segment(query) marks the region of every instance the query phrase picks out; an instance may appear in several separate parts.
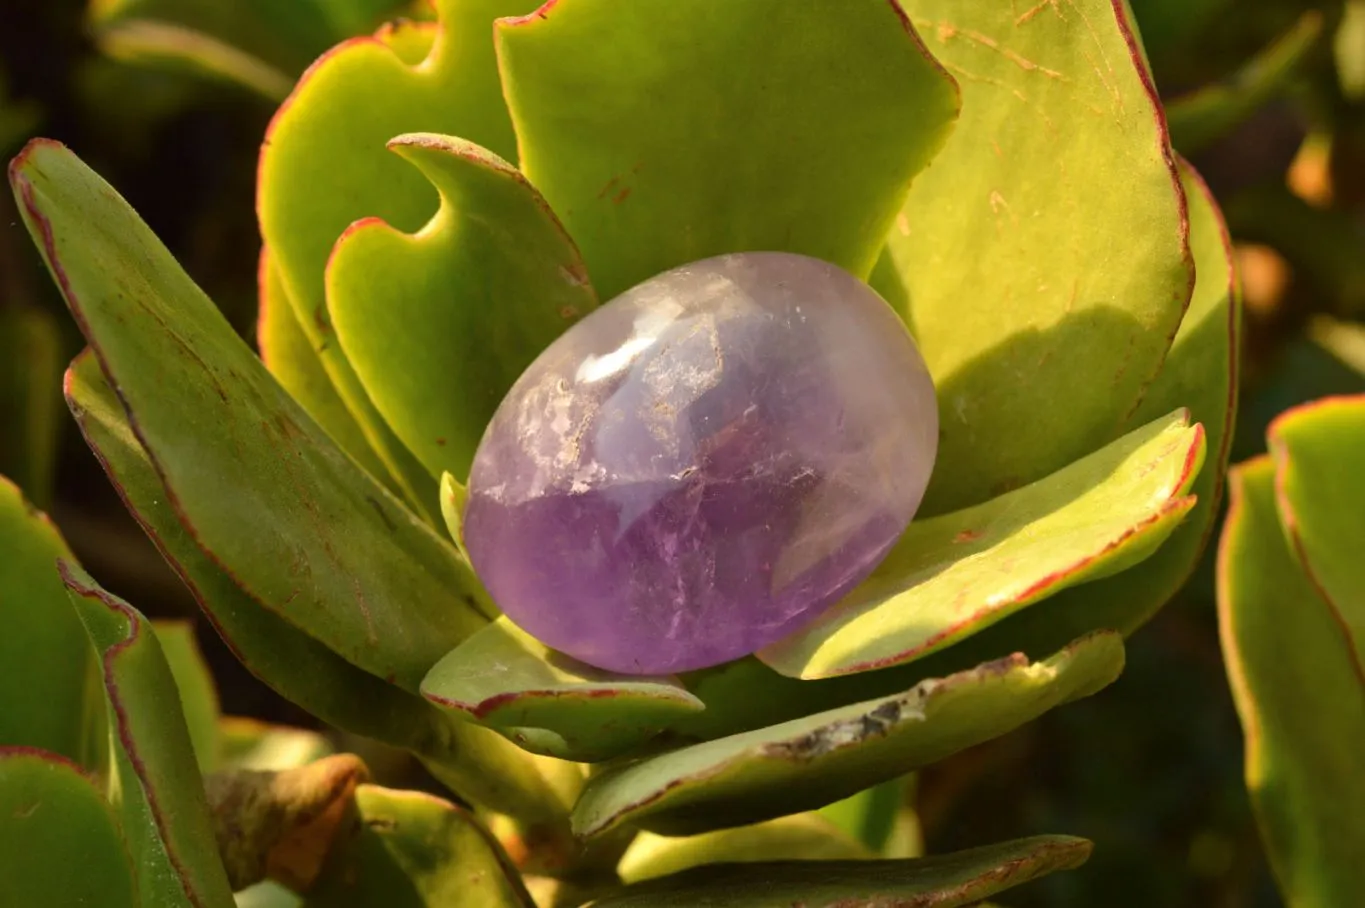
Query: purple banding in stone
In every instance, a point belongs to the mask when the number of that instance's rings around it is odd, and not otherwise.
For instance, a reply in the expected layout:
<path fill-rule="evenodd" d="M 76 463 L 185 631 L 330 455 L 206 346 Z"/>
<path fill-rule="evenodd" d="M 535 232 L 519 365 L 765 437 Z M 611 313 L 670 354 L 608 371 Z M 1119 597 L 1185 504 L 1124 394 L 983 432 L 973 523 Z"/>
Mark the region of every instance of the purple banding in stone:
<path fill-rule="evenodd" d="M 931 377 L 905 326 L 884 300 L 862 282 L 836 266 L 801 255 L 761 252 L 726 255 L 685 265 L 644 282 L 592 313 L 547 348 L 513 386 L 485 432 L 472 467 L 463 533 L 474 567 L 504 614 L 543 642 L 593 666 L 628 674 L 662 674 L 711 666 L 749 654 L 809 622 L 868 576 L 902 534 L 923 498 L 937 451 L 937 406 Z"/>

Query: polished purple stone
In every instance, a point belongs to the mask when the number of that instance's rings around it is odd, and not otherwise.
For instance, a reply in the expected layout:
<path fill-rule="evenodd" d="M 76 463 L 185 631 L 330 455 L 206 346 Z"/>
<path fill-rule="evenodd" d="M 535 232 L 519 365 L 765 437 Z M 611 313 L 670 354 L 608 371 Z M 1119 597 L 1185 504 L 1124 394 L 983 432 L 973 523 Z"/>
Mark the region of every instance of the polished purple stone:
<path fill-rule="evenodd" d="M 495 601 L 512 620 L 549 646 L 598 667 L 630 674 L 670 673 L 718 664 L 753 652 L 807 623 L 868 575 L 905 529 L 921 500 L 935 459 L 938 423 L 934 389 L 926 367 L 904 325 L 876 293 L 845 271 L 819 260 L 785 253 L 741 253 L 699 261 L 648 280 L 595 311 L 551 345 L 520 378 L 494 415 L 473 461 L 464 529 L 471 560 Z"/>

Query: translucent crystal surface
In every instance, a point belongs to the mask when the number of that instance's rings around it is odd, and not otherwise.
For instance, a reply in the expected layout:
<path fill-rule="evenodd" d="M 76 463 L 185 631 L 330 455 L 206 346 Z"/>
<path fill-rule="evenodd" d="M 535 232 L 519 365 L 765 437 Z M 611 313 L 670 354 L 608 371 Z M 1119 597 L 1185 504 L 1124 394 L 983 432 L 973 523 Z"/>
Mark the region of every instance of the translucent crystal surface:
<path fill-rule="evenodd" d="M 907 330 L 881 297 L 845 271 L 815 259 L 784 253 L 743 253 L 702 260 L 655 277 L 606 304 L 558 339 L 524 373 L 495 413 L 474 459 L 463 531 L 473 564 L 496 602 L 512 620 L 550 646 L 595 666 L 625 673 L 669 673 L 714 665 L 751 653 L 814 618 L 866 576 L 897 540 L 921 501 L 936 454 L 938 419 L 933 384 Z"/>

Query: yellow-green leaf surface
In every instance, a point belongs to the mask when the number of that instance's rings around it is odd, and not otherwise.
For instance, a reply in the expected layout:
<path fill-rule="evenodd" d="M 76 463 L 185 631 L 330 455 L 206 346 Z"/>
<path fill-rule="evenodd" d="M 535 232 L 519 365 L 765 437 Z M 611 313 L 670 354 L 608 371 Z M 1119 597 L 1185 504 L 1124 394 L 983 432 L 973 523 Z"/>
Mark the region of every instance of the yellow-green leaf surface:
<path fill-rule="evenodd" d="M 617 871 L 623 882 L 628 884 L 671 874 L 701 865 L 738 862 L 842 860 L 849 861 L 876 857 L 867 848 L 818 814 L 804 813 L 780 818 L 757 824 L 679 838 L 644 832 L 635 837 L 618 864 Z"/>
<path fill-rule="evenodd" d="M 216 686 L 195 637 L 193 623 L 182 620 L 161 620 L 151 623 L 180 695 L 180 701 L 199 769 L 206 773 L 216 769 L 220 761 L 219 702 Z"/>
<path fill-rule="evenodd" d="M 1087 860 L 1093 845 L 1086 840 L 1060 836 L 1037 836 L 950 854 L 908 860 L 787 862 L 706 866 L 628 887 L 619 894 L 591 902 L 591 908 L 692 908 L 703 905 L 724 908 L 877 908 L 901 906 L 908 908 L 957 908 L 980 904 L 982 899 L 1053 872 L 1076 868 Z"/>
<path fill-rule="evenodd" d="M 441 208 L 426 226 L 411 236 L 374 219 L 353 225 L 337 244 L 327 271 L 327 298 L 338 339 L 378 410 L 433 475 L 466 475 L 483 431 L 508 389 L 534 358 L 567 327 L 597 304 L 576 248 L 539 194 L 514 167 L 488 151 L 463 140 L 429 134 L 412 134 L 394 138 L 389 147 L 430 179 L 442 198 Z"/>
<path fill-rule="evenodd" d="M 467 640 L 434 667 L 421 686 L 427 700 L 498 731 L 532 752 L 584 762 L 606 760 L 639 745 L 666 727 L 672 718 L 703 709 L 703 704 L 673 678 L 617 675 L 587 665 L 549 649 L 503 616 Z"/>
<path fill-rule="evenodd" d="M 101 589 L 80 569 L 63 560 L 60 568 L 72 603 L 100 657 L 109 714 L 114 761 L 110 787 L 127 841 L 142 903 L 160 908 L 222 908 L 234 904 L 210 824 L 203 779 L 198 769 L 173 676 L 149 623 L 126 603 Z"/>
<path fill-rule="evenodd" d="M 72 609 L 56 567 L 58 559 L 72 557 L 67 545 L 48 517 L 32 507 L 19 488 L 0 475 L 0 613 L 0 704 L 0 746 L 27 746 L 55 752 L 90 770 L 101 770 L 107 758 L 104 711 L 95 656 L 79 619 Z"/>
<path fill-rule="evenodd" d="M 1079 635 L 1098 628 L 1113 628 L 1129 635 L 1145 622 L 1184 585 L 1205 550 L 1220 508 L 1237 407 L 1241 315 L 1229 236 L 1213 196 L 1197 173 L 1182 160 L 1181 171 L 1189 202 L 1191 247 L 1195 256 L 1198 277 L 1194 296 L 1166 362 L 1129 424 L 1135 427 L 1176 407 L 1187 407 L 1206 432 L 1207 460 L 1188 491 L 1198 500 L 1181 524 L 1151 557 L 1137 567 L 1098 582 L 1076 587 L 1024 611 L 988 630 L 972 644 L 984 658 L 1022 648 L 1029 653 L 1048 652 Z"/>
<path fill-rule="evenodd" d="M 439 30 L 389 30 L 377 39 L 356 39 L 335 47 L 310 68 L 272 121 L 262 150 L 257 191 L 257 209 L 263 237 L 275 257 L 288 299 L 335 387 L 381 459 L 419 505 L 435 515 L 436 485 L 393 433 L 374 406 L 336 338 L 325 293 L 324 271 L 335 242 L 354 221 L 377 216 L 401 231 L 416 231 L 438 211 L 437 192 L 420 172 L 385 148 L 390 139 L 407 132 L 429 132 L 459 136 L 514 161 L 517 147 L 499 86 L 491 26 L 496 17 L 528 12 L 535 0 L 438 0 Z M 413 58 L 424 34 L 436 35 L 430 54 L 418 62 Z"/>
<path fill-rule="evenodd" d="M 1365 804 L 1365 775 L 1361 771 L 1361 755 L 1365 753 L 1365 678 L 1340 615 L 1308 578 L 1287 541 L 1284 522 L 1276 507 L 1276 466 L 1267 456 L 1236 467 L 1230 476 L 1230 510 L 1220 544 L 1218 564 L 1218 600 L 1221 638 L 1229 679 L 1246 736 L 1245 776 L 1270 861 L 1288 904 L 1299 907 L 1351 905 L 1365 889 L 1365 839 L 1360 820 Z M 1358 539 L 1337 542 L 1359 562 Z M 1350 452 L 1359 465 L 1360 448 Z"/>
<path fill-rule="evenodd" d="M 102 367 L 111 380 L 180 520 L 202 549 L 252 597 L 360 667 L 415 692 L 422 676 L 438 659 L 485 622 L 491 609 L 467 562 L 356 465 L 271 377 L 211 302 L 116 192 L 59 143 L 36 139 L 11 165 L 11 180 L 26 223 Z"/>
<path fill-rule="evenodd" d="M 1365 685 L 1365 565 L 1360 556 L 1365 543 L 1365 396 L 1326 399 L 1288 411 L 1271 425 L 1266 437 L 1276 465 L 1276 488 L 1281 518 L 1298 558 L 1309 579 L 1331 605 L 1348 636 L 1361 679 Z"/>
<path fill-rule="evenodd" d="M 1045 661 L 1031 664 L 1021 654 L 941 679 L 930 679 L 899 695 L 855 704 L 605 769 L 590 779 L 573 812 L 574 829 L 582 836 L 598 835 L 625 823 L 669 835 L 682 835 L 747 824 L 822 806 L 976 744 L 997 737 L 1060 704 L 1094 693 L 1115 679 L 1123 667 L 1123 645 L 1116 634 L 1099 634 L 1080 640 Z"/>
<path fill-rule="evenodd" d="M 316 886 L 307 895 L 303 904 L 309 908 L 348 908 L 359 905 L 381 905 L 387 908 L 534 908 L 519 876 L 496 841 L 474 816 L 448 802 L 423 793 L 395 791 L 369 785 L 359 785 L 354 798 L 359 817 L 352 840 L 335 847 Z"/>
<path fill-rule="evenodd" d="M 281 385 L 336 442 L 375 478 L 384 483 L 397 495 L 402 493 L 340 397 L 322 365 L 317 352 L 299 324 L 268 249 L 262 249 L 258 272 L 259 296 L 257 340 L 261 358 L 266 367 Z"/>
<path fill-rule="evenodd" d="M 920 512 L 928 516 L 979 503 L 1052 473 L 1114 439 L 1157 373 L 1179 325 L 1193 285 L 1184 204 L 1159 106 L 1124 4 L 1105 0 L 1028 3 L 904 0 L 911 19 L 931 51 L 961 84 L 963 108 L 958 126 L 933 165 L 915 181 L 891 231 L 871 283 L 904 312 L 938 388 L 941 432 L 939 464 Z"/>
<path fill-rule="evenodd" d="M 759 652 L 760 659 L 784 674 L 809 679 L 870 670 L 907 662 L 943 648 L 1060 589 L 1119 570 L 1147 557 L 1167 538 L 1194 503 L 1186 494 L 1204 459 L 1203 428 L 1189 425 L 1188 412 L 1179 411 L 1154 421 L 1056 474 L 986 503 L 959 512 L 912 523 L 895 548 L 865 583 L 807 628 Z"/>
<path fill-rule="evenodd" d="M 41 507 L 48 507 L 50 501 L 59 427 L 57 402 L 61 370 L 61 341 L 53 315 L 46 310 L 25 306 L 6 306 L 0 303 L 0 474 L 17 483 L 29 499 Z"/>
<path fill-rule="evenodd" d="M 674 0 L 668 3 L 614 3 L 603 0 L 561 0 L 521 19 L 497 23 L 497 41 L 504 88 L 517 132 L 522 169 L 558 213 L 582 251 L 592 280 L 604 301 L 665 269 L 713 255 L 748 250 L 778 250 L 815 255 L 866 277 L 912 178 L 929 163 L 951 129 L 958 108 L 957 88 L 928 54 L 895 1 L 851 0 L 836 4 L 763 0 L 718 4 L 710 0 Z"/>
<path fill-rule="evenodd" d="M 169 506 L 151 462 L 128 425 L 127 418 L 101 374 L 93 355 L 79 357 L 67 374 L 67 400 L 82 432 L 129 510 L 187 586 L 238 659 L 261 680 L 320 719 L 341 729 L 413 751 L 469 800 L 518 817 L 552 815 L 564 810 L 565 796 L 552 788 L 525 754 L 493 733 L 468 723 L 455 721 L 427 702 L 356 667 L 251 599 L 197 547 Z"/>
<path fill-rule="evenodd" d="M 138 907 L 129 855 L 112 809 L 94 783 L 76 765 L 54 754 L 30 748 L 0 746 L 0 904 L 17 908 L 75 908 L 82 905 L 103 908 L 133 908 Z"/>

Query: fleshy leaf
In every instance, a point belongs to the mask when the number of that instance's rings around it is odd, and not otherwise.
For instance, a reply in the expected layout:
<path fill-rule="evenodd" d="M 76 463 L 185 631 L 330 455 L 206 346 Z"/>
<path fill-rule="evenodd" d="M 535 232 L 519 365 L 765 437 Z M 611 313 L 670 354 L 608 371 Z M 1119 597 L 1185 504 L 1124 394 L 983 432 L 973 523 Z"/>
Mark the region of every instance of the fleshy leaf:
<path fill-rule="evenodd" d="M 951 129 L 959 105 L 956 87 L 922 46 L 896 2 L 856 0 L 833 4 L 754 0 L 718 6 L 710 0 L 620 4 L 596 0 L 564 0 L 517 20 L 497 23 L 497 43 L 504 88 L 517 132 L 522 169 L 558 213 L 583 252 L 590 276 L 604 301 L 668 268 L 721 253 L 756 250 L 790 251 L 824 259 L 866 277 L 911 179 L 929 163 Z"/>
<path fill-rule="evenodd" d="M 810 679 L 870 670 L 908 662 L 943 648 L 1060 589 L 1121 570 L 1147 557 L 1170 535 L 1195 502 L 1186 493 L 1203 463 L 1203 428 L 1189 425 L 1187 412 L 1179 411 L 1153 422 L 1050 477 L 963 511 L 912 523 L 895 548 L 865 583 L 807 628 L 759 652 L 760 659 L 783 674 Z"/>
<path fill-rule="evenodd" d="M 360 667 L 413 691 L 434 662 L 485 622 L 491 607 L 465 561 L 348 458 L 271 377 L 210 301 L 114 190 L 61 145 L 37 139 L 11 164 L 11 179 L 25 220 L 102 367 L 111 380 L 179 518 L 202 549 L 252 597 Z"/>
<path fill-rule="evenodd" d="M 977 504 L 1054 472 L 1116 438 L 1161 365 L 1190 297 L 1194 274 L 1186 239 L 1184 203 L 1158 101 L 1123 3 L 1106 0 L 1030 3 L 906 0 L 907 10 L 930 50 L 962 84 L 963 112 L 957 128 L 933 166 L 916 180 L 889 236 L 871 283 L 905 314 L 938 388 L 941 435 L 937 469 L 920 512 L 925 517 Z"/>
<path fill-rule="evenodd" d="M 1360 559 L 1361 543 L 1365 541 L 1365 479 L 1361 467 L 1365 460 L 1365 395 L 1324 400 L 1288 411 L 1271 425 L 1267 438 L 1276 466 L 1276 486 L 1281 520 L 1306 576 L 1332 606 L 1354 652 L 1361 683 L 1365 686 L 1365 564 Z"/>
<path fill-rule="evenodd" d="M 943 855 L 908 860 L 783 862 L 762 864 L 710 865 L 628 887 L 617 894 L 592 903 L 592 908 L 692 908 L 699 905 L 723 905 L 729 908 L 784 908 L 795 904 L 807 908 L 872 908 L 894 905 L 952 908 L 981 904 L 981 899 L 1056 871 L 1072 869 L 1086 862 L 1092 847 L 1087 840 L 1058 836 L 1039 836 Z"/>
<path fill-rule="evenodd" d="M 437 195 L 430 183 L 414 168 L 385 149 L 390 139 L 405 133 L 426 132 L 461 136 L 507 159 L 515 159 L 515 139 L 499 86 L 491 28 L 496 17 L 525 13 L 535 0 L 438 0 L 440 23 L 430 55 L 418 63 L 412 57 L 427 29 L 386 30 L 377 39 L 354 39 L 331 50 L 310 68 L 272 121 L 262 150 L 257 191 L 257 209 L 263 237 L 275 257 L 284 287 L 298 320 L 340 395 L 380 457 L 412 497 L 434 513 L 436 490 L 431 478 L 391 431 L 367 395 L 334 332 L 325 292 L 324 273 L 335 242 L 352 223 L 366 217 L 378 217 L 402 231 L 417 231 L 437 211 Z"/>
<path fill-rule="evenodd" d="M 1365 836 L 1361 830 L 1360 811 L 1365 802 L 1365 776 L 1360 770 L 1365 744 L 1365 677 L 1339 614 L 1304 573 L 1286 539 L 1281 515 L 1276 514 L 1276 468 L 1268 456 L 1238 466 L 1230 475 L 1230 509 L 1219 548 L 1218 583 L 1220 634 L 1231 688 L 1246 735 L 1245 776 L 1268 855 L 1288 905 L 1346 905 L 1357 899 L 1365 884 Z M 1342 550 L 1359 561 L 1359 546 L 1339 539 Z M 1359 448 L 1354 449 L 1351 462 L 1359 465 Z"/>
<path fill-rule="evenodd" d="M 129 510 L 189 589 L 239 660 L 262 681 L 321 720 L 342 729 L 410 750 L 425 760 L 440 777 L 470 800 L 517 817 L 553 817 L 563 810 L 565 797 L 530 764 L 532 758 L 496 735 L 468 723 L 455 721 L 422 699 L 361 670 L 252 600 L 196 546 L 172 511 L 146 452 L 140 447 L 115 396 L 102 377 L 94 357 L 87 353 L 77 359 L 67 374 L 66 396 L 79 427 Z"/>
<path fill-rule="evenodd" d="M 1312 10 L 1305 13 L 1291 29 L 1247 62 L 1227 81 L 1205 86 L 1170 100 L 1165 107 L 1172 141 L 1183 154 L 1193 155 L 1231 131 L 1286 87 L 1317 42 L 1323 31 L 1323 17 L 1320 11 Z"/>
<path fill-rule="evenodd" d="M 15 906 L 99 906 L 103 908 L 136 908 L 137 902 L 128 853 L 114 813 L 102 794 L 76 765 L 54 754 L 30 748 L 0 746 L 0 904 Z"/>
<path fill-rule="evenodd" d="M 56 568 L 57 559 L 73 557 L 51 520 L 28 504 L 19 488 L 0 475 L 0 613 L 0 695 L 0 746 L 26 746 L 54 752 L 92 771 L 101 771 L 107 759 L 106 727 L 96 659 L 81 622 L 72 608 Z"/>
<path fill-rule="evenodd" d="M 109 787 L 120 794 L 116 802 L 131 855 L 139 892 L 145 905 L 220 908 L 234 904 L 209 821 L 203 778 L 198 769 L 173 676 L 149 623 L 126 603 L 99 588 L 83 571 L 63 560 L 60 568 L 72 602 L 101 660 L 114 751 L 114 771 Z"/>
<path fill-rule="evenodd" d="M 447 471 L 464 477 L 492 413 L 523 370 L 562 331 L 597 304 L 575 246 L 538 193 L 514 167 L 484 149 L 463 140 L 428 134 L 409 134 L 394 139 L 388 146 L 429 178 L 442 197 L 441 209 L 425 227 L 411 236 L 373 219 L 354 224 L 337 244 L 327 270 L 327 299 L 337 336 L 373 402 L 396 433 L 435 477 Z"/>
<path fill-rule="evenodd" d="M 641 833 L 632 840 L 617 868 L 622 881 L 628 884 L 671 874 L 701 865 L 738 862 L 842 860 L 847 861 L 873 858 L 874 854 L 831 822 L 817 814 L 806 813 L 779 818 L 762 823 L 680 838 L 661 836 L 647 832 Z"/>
<path fill-rule="evenodd" d="M 941 679 L 929 679 L 903 694 L 856 704 L 606 769 L 590 779 L 573 811 L 574 828 L 582 836 L 600 835 L 626 822 L 667 835 L 682 835 L 747 824 L 822 806 L 976 744 L 997 737 L 1060 704 L 1094 693 L 1115 679 L 1123 667 L 1123 645 L 1117 634 L 1100 633 L 1078 641 L 1045 661 L 1031 664 L 1020 654 Z"/>
<path fill-rule="evenodd" d="M 259 299 L 257 341 L 262 361 L 280 384 L 338 444 L 375 478 L 384 483 L 397 495 L 402 493 L 340 397 L 323 367 L 318 355 L 297 320 L 269 251 L 263 248 L 258 269 Z"/>
<path fill-rule="evenodd" d="M 439 662 L 423 681 L 422 694 L 430 701 L 498 731 L 532 752 L 583 762 L 603 761 L 638 746 L 663 729 L 673 717 L 703 709 L 703 704 L 674 679 L 618 675 L 595 668 L 549 649 L 504 616 L 481 630 Z"/>
<path fill-rule="evenodd" d="M 216 685 L 196 641 L 193 624 L 187 621 L 159 620 L 152 625 L 179 692 L 181 709 L 185 718 L 196 759 L 201 772 L 212 772 L 219 764 L 219 703 Z"/>
<path fill-rule="evenodd" d="M 532 908 L 533 904 L 501 847 L 471 814 L 448 802 L 423 793 L 394 791 L 366 784 L 357 788 L 355 800 L 359 816 L 353 839 L 334 850 L 315 888 L 308 893 L 303 904 L 309 908 L 328 908 L 361 905 L 381 905 L 392 908 Z"/>
<path fill-rule="evenodd" d="M 1176 593 L 1194 570 L 1208 542 L 1220 508 L 1237 407 L 1241 317 L 1230 240 L 1211 193 L 1190 165 L 1180 162 L 1191 214 L 1190 244 L 1196 259 L 1198 277 L 1194 297 L 1164 366 L 1128 425 L 1137 426 L 1176 407 L 1187 407 L 1206 431 L 1207 461 L 1188 491 L 1198 499 L 1186 518 L 1155 554 L 1135 569 L 1073 589 L 1023 611 L 987 631 L 971 644 L 982 659 L 1019 649 L 1032 653 L 1048 652 L 1079 635 L 1101 627 L 1132 633 Z"/>
<path fill-rule="evenodd" d="M 40 508 L 49 506 L 59 428 L 57 398 L 61 369 L 60 337 L 52 315 L 35 307 L 0 304 L 0 475 L 10 477 Z"/>

